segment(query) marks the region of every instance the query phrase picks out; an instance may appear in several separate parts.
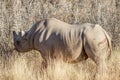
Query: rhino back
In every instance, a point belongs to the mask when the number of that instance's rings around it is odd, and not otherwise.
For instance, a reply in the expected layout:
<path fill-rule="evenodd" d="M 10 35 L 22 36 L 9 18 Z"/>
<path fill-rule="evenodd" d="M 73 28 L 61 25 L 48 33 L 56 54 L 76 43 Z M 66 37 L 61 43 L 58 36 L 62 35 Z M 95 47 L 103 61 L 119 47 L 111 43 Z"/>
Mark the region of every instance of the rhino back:
<path fill-rule="evenodd" d="M 44 25 L 43 23 L 43 25 L 44 29 L 37 31 L 37 34 L 36 32 L 34 43 L 36 46 L 35 45 L 36 49 L 37 49 L 44 54 L 45 52 L 45 54 L 52 53 L 50 54 L 55 53 L 59 53 L 59 52 L 64 54 L 65 55 L 69 56 L 70 58 L 74 56 L 74 57 L 78 57 L 80 54 L 81 50 L 80 46 L 81 48 L 80 35 L 80 29 L 79 27 L 70 25 L 66 23 L 62 22 L 61 21 L 52 19 L 53 20 L 46 20 Z"/>

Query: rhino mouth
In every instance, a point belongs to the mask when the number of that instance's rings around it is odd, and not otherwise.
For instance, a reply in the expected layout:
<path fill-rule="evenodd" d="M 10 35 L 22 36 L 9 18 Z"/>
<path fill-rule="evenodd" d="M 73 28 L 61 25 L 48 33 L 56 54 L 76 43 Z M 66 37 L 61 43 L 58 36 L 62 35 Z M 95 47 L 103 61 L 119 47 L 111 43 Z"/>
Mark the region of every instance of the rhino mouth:
<path fill-rule="evenodd" d="M 21 49 L 19 46 L 20 46 L 20 35 L 19 35 L 14 31 L 13 30 L 13 35 L 14 41 L 15 51 L 16 49 L 19 53 Z"/>
<path fill-rule="evenodd" d="M 16 40 L 14 40 L 15 51 L 16 49 L 19 53 L 21 49 L 20 46 L 20 41 Z"/>
<path fill-rule="evenodd" d="M 20 51 L 20 49 L 19 51 L 20 47 L 18 47 L 20 43 L 19 41 L 16 41 L 14 42 L 15 48 L 19 53 Z"/>

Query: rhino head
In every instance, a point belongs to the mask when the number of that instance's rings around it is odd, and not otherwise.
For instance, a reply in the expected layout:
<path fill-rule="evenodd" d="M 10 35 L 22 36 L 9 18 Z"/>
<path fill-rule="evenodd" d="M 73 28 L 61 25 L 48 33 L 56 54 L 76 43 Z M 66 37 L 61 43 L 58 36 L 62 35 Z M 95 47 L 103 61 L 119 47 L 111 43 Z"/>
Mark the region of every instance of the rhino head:
<path fill-rule="evenodd" d="M 18 35 L 14 30 L 13 32 L 13 36 L 15 49 L 19 52 L 26 52 L 30 50 L 31 48 L 30 47 L 29 40 L 30 39 L 26 38 L 27 33 L 23 31 L 20 31 Z"/>

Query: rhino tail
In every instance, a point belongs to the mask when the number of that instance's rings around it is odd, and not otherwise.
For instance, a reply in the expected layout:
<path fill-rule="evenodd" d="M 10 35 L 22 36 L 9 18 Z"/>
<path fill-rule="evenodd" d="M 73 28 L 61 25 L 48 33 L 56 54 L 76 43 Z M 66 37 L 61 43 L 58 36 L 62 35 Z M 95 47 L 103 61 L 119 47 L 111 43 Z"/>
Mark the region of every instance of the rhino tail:
<path fill-rule="evenodd" d="M 108 56 L 109 59 L 111 57 L 112 49 L 111 40 L 109 36 L 105 30 L 103 28 L 103 31 L 105 35 L 108 42 L 108 46 L 110 51 L 108 52 L 110 52 Z"/>

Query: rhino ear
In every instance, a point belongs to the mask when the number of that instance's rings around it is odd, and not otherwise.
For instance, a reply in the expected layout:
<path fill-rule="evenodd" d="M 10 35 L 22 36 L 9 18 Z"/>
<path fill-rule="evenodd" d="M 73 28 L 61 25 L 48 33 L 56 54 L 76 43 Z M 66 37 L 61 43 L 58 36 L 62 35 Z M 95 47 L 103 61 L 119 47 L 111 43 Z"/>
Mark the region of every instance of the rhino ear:
<path fill-rule="evenodd" d="M 29 38 L 29 36 L 28 32 L 25 32 L 25 37 L 28 41 Z"/>
<path fill-rule="evenodd" d="M 31 33 L 30 35 L 30 31 L 29 31 L 25 33 L 26 37 L 26 39 L 30 39 Z"/>
<path fill-rule="evenodd" d="M 18 36 L 16 32 L 14 31 L 13 32 L 13 36 L 15 40 Z"/>
<path fill-rule="evenodd" d="M 34 33 L 38 27 L 38 26 L 41 21 L 39 21 L 33 25 L 27 33 L 27 34 L 26 38 L 29 39 L 30 39 L 30 38 Z"/>
<path fill-rule="evenodd" d="M 33 31 L 33 29 L 32 29 L 26 32 L 26 39 L 29 39 L 31 35 L 31 34 Z"/>

